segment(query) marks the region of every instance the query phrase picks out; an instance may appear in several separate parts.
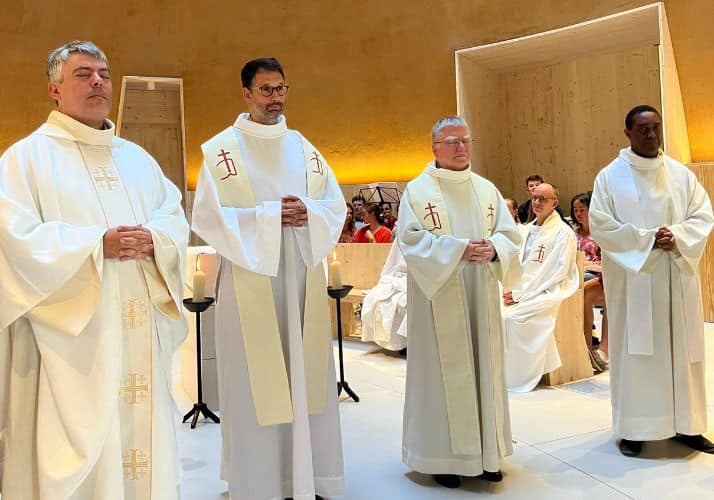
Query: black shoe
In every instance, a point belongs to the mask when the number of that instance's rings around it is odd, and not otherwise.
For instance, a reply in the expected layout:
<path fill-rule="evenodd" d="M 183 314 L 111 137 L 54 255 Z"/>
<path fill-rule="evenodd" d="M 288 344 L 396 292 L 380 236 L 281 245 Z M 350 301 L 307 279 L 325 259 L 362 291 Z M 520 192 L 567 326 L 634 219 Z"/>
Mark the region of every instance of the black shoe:
<path fill-rule="evenodd" d="M 713 443 L 702 435 L 687 435 L 678 433 L 678 434 L 671 438 L 672 439 L 681 443 L 688 447 L 698 451 L 710 454 L 714 454 L 714 443 Z"/>
<path fill-rule="evenodd" d="M 447 488 L 456 488 L 460 487 L 461 483 L 461 479 L 458 475 L 448 474 L 434 474 L 433 477 L 438 484 Z"/>
<path fill-rule="evenodd" d="M 482 474 L 476 477 L 489 482 L 500 482 L 503 480 L 503 476 L 500 470 L 495 472 L 486 471 L 484 470 Z"/>
<path fill-rule="evenodd" d="M 398 354 L 406 357 L 407 355 L 407 347 L 404 348 L 398 351 Z"/>
<path fill-rule="evenodd" d="M 632 457 L 637 457 L 641 452 L 643 444 L 643 441 L 638 441 L 623 439 L 621 439 L 619 445 L 619 449 L 621 453 L 625 456 Z"/>

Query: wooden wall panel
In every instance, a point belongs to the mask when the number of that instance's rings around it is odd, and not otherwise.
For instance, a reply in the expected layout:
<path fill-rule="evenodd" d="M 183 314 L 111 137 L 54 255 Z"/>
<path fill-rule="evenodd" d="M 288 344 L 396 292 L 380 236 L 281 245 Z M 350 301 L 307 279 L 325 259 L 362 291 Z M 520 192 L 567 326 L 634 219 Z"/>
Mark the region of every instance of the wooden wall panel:
<path fill-rule="evenodd" d="M 714 239 L 710 237 L 700 263 L 700 275 L 704 314 L 704 318 L 706 322 L 714 322 Z M 714 163 L 690 165 L 691 170 L 695 173 L 700 181 L 707 191 L 711 200 L 714 196 Z"/>
<path fill-rule="evenodd" d="M 506 95 L 500 89 L 501 82 L 499 75 L 475 63 L 470 63 L 467 75 L 469 79 L 468 89 L 470 108 L 468 112 L 464 106 L 465 116 L 471 128 L 472 136 L 475 140 L 472 159 L 473 170 L 487 178 L 493 175 L 493 170 L 498 169 L 508 168 L 504 156 L 509 151 L 505 143 L 509 138 L 501 131 L 504 127 L 504 113 Z M 510 177 L 510 172 L 500 172 L 504 178 Z"/>
<path fill-rule="evenodd" d="M 664 131 L 665 149 L 669 155 L 684 163 L 690 163 L 692 158 L 679 78 L 666 14 L 663 9 L 661 13 L 661 42 L 660 49 L 663 67 L 662 78 L 662 97 L 663 105 L 661 109 L 665 126 Z"/>
<path fill-rule="evenodd" d="M 505 196 L 514 196 L 521 202 L 524 197 L 523 182 L 528 175 L 537 173 L 560 188 L 560 200 L 565 209 L 573 195 L 591 189 L 597 172 L 617 155 L 618 151 L 628 144 L 623 132 L 625 112 L 638 103 L 660 103 L 659 60 L 657 46 L 625 48 L 616 52 L 584 56 L 543 66 L 519 69 L 498 74 L 496 87 L 487 87 L 485 99 L 492 104 L 486 105 L 472 97 L 470 101 L 474 108 L 472 122 L 485 125 L 485 129 L 476 125 L 479 136 L 477 147 L 487 144 L 495 146 L 493 150 L 478 153 L 478 161 L 483 162 L 485 175 L 499 187 Z M 485 87 L 478 79 L 484 80 L 472 66 L 470 89 L 474 91 Z M 497 88 L 498 94 L 494 97 L 492 88 Z"/>

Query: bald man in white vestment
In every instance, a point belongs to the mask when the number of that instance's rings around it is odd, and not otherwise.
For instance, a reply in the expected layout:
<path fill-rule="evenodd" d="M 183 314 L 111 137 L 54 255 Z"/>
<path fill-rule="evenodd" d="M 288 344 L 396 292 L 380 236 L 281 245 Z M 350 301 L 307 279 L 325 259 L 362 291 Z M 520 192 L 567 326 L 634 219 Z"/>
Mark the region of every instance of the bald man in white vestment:
<path fill-rule="evenodd" d="M 531 223 L 519 227 L 524 243 L 520 252 L 522 280 L 522 288 L 513 290 L 505 289 L 503 294 L 504 304 L 503 316 L 506 339 L 506 369 L 508 390 L 515 392 L 527 392 L 535 388 L 542 376 L 560 367 L 561 362 L 553 332 L 560 304 L 577 291 L 580 279 L 576 261 L 577 244 L 574 231 L 561 218 L 556 209 L 558 202 L 557 192 L 552 185 L 542 183 L 534 188 L 530 206 L 536 217 Z"/>
<path fill-rule="evenodd" d="M 657 109 L 641 104 L 630 111 L 625 118 L 625 133 L 631 145 L 597 175 L 589 215 L 592 236 L 601 247 L 604 286 L 607 298 L 610 342 L 610 376 L 614 434 L 619 438 L 619 450 L 626 456 L 639 456 L 645 441 L 673 438 L 695 450 L 714 454 L 714 445 L 702 435 L 707 430 L 707 409 L 705 384 L 703 316 L 699 275 L 699 263 L 714 223 L 710 199 L 692 171 L 660 150 L 662 143 L 662 119 Z"/>
<path fill-rule="evenodd" d="M 47 67 L 50 96 L 58 106 L 40 128 L 9 148 L 0 161 L 0 284 L 0 432 L 6 436 L 2 500 L 125 500 L 168 500 L 180 498 L 180 481 L 175 426 L 177 421 L 170 389 L 171 358 L 187 331 L 181 312 L 183 259 L 189 233 L 178 189 L 166 179 L 156 161 L 139 146 L 115 136 L 114 124 L 107 119 L 112 99 L 111 77 L 105 54 L 91 42 L 71 42 L 51 52 Z"/>
<path fill-rule="evenodd" d="M 451 489 L 460 486 L 462 476 L 478 476 L 489 481 L 501 481 L 500 461 L 512 452 L 509 409 L 505 383 L 503 340 L 501 325 L 499 279 L 511 287 L 517 286 L 520 277 L 517 254 L 521 239 L 513 219 L 501 195 L 493 184 L 469 170 L 472 142 L 467 122 L 458 117 L 447 117 L 437 122 L 432 130 L 432 147 L 435 158 L 419 176 L 408 184 L 401 201 L 397 229 L 400 248 L 407 263 L 408 285 L 408 350 L 402 455 L 405 463 L 418 472 L 432 474 L 438 483 Z"/>
<path fill-rule="evenodd" d="M 216 340 L 223 449 L 221 472 L 233 500 L 314 499 L 316 494 L 328 497 L 342 494 L 344 479 L 340 429 L 325 272 L 322 263 L 339 239 L 347 208 L 337 181 L 322 155 L 298 132 L 287 128 L 283 110 L 288 89 L 282 67 L 274 57 L 247 62 L 241 73 L 243 95 L 250 111 L 239 116 L 236 123 L 202 145 L 204 160 L 193 210 L 193 230 L 215 249 L 221 258 L 216 310 Z"/>

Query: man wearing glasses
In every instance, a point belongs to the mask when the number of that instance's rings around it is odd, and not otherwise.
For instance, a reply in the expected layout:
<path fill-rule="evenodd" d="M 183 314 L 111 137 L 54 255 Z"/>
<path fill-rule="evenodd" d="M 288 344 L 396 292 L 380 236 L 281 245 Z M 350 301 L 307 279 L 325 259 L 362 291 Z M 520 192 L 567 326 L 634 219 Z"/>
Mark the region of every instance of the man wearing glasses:
<path fill-rule="evenodd" d="M 409 183 L 401 200 L 397 228 L 399 245 L 407 264 L 408 286 L 408 352 L 402 453 L 404 462 L 419 473 L 432 474 L 437 483 L 449 488 L 460 487 L 462 476 L 476 476 L 488 481 L 501 481 L 500 463 L 503 457 L 512 453 L 509 409 L 503 373 L 504 359 L 499 299 L 499 280 L 512 287 L 519 277 L 517 253 L 521 240 L 517 227 L 501 195 L 492 183 L 470 171 L 472 141 L 467 123 L 461 117 L 448 117 L 438 121 L 432 129 L 432 150 L 435 158 L 418 177 Z"/>
<path fill-rule="evenodd" d="M 346 204 L 334 175 L 321 154 L 298 132 L 287 128 L 283 113 L 288 89 L 282 67 L 274 57 L 250 61 L 241 69 L 242 94 L 250 112 L 241 114 L 233 125 L 202 145 L 204 157 L 193 210 L 193 230 L 221 255 L 216 311 L 216 339 L 223 447 L 221 476 L 228 482 L 231 499 L 311 498 L 316 494 L 332 497 L 342 493 L 344 480 L 340 429 L 323 260 L 338 241 L 345 218 Z"/>
<path fill-rule="evenodd" d="M 579 274 L 576 262 L 577 247 L 574 232 L 560 217 L 555 209 L 558 204 L 558 192 L 552 185 L 545 183 L 535 187 L 531 200 L 532 209 L 536 216 L 534 221 L 521 227 L 524 244 L 521 255 L 522 288 L 515 290 L 504 289 L 504 320 L 507 348 L 506 377 L 509 390 L 516 392 L 528 392 L 535 387 L 543 375 L 559 367 L 561 363 L 553 334 L 559 306 L 564 299 L 575 293 L 579 284 Z"/>

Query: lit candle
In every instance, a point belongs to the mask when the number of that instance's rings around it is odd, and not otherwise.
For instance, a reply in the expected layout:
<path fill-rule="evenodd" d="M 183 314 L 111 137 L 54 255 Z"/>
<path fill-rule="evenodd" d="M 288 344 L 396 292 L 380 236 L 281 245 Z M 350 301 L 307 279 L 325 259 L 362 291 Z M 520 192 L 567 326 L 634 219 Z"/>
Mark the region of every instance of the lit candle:
<path fill-rule="evenodd" d="M 201 271 L 200 266 L 200 253 L 196 257 L 195 270 L 193 276 L 193 302 L 203 301 L 205 298 L 205 273 Z"/>
<path fill-rule="evenodd" d="M 341 267 L 341 263 L 336 258 L 336 251 L 333 250 L 332 260 L 329 264 L 329 279 L 330 285 L 334 288 L 342 288 Z"/>

